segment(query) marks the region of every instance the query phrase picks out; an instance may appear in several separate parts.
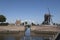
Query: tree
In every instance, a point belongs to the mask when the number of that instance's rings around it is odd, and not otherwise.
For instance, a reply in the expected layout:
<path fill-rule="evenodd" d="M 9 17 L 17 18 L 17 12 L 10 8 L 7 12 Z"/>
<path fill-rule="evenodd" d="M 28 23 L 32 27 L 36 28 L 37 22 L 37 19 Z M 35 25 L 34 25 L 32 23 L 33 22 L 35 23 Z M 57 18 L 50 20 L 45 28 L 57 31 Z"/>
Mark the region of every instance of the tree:
<path fill-rule="evenodd" d="M 36 23 L 35 25 L 32 21 L 31 25 L 33 26 L 36 25 Z"/>
<path fill-rule="evenodd" d="M 26 24 L 28 24 L 26 20 L 25 23 Z"/>
<path fill-rule="evenodd" d="M 6 17 L 4 15 L 0 15 L 0 22 L 5 22 L 6 21 Z"/>

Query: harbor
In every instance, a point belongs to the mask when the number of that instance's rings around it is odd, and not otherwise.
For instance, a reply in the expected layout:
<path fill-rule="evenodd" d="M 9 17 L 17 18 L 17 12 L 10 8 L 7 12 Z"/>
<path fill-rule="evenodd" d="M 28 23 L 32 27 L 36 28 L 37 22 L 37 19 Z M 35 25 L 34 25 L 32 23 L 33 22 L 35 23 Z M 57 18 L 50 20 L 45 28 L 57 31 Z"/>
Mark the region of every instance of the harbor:
<path fill-rule="evenodd" d="M 30 29 L 30 37 L 31 35 L 30 39 L 32 40 L 32 37 L 42 37 L 47 40 L 47 39 L 50 40 L 55 40 L 58 36 L 60 32 L 60 25 L 59 27 L 54 25 L 43 25 L 39 26 L 31 26 Z M 25 29 L 27 29 L 23 26 L 0 26 L 0 39 L 5 39 L 4 38 L 4 37 L 8 37 L 11 36 L 15 38 L 15 40 L 19 40 L 23 37 L 25 36 Z M 1 37 L 2 37 L 3 38 L 1 38 Z"/>

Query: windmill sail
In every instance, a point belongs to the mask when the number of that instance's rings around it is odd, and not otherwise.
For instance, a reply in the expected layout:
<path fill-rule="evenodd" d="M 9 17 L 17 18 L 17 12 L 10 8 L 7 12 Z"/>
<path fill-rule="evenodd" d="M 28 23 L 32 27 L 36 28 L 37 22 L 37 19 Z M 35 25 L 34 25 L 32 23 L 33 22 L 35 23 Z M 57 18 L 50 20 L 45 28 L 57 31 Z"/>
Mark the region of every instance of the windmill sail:
<path fill-rule="evenodd" d="M 50 16 L 50 23 L 52 23 L 53 24 L 51 12 L 50 14 L 50 11 L 48 7 L 48 12 Z"/>

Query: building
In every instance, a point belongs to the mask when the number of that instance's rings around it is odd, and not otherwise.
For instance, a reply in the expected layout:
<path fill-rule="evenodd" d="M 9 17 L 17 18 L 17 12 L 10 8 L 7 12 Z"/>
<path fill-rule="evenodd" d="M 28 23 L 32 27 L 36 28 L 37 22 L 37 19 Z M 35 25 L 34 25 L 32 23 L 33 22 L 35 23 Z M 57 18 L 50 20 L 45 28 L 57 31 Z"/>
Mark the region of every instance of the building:
<path fill-rule="evenodd" d="M 21 24 L 21 20 L 16 20 L 15 25 L 20 25 Z"/>

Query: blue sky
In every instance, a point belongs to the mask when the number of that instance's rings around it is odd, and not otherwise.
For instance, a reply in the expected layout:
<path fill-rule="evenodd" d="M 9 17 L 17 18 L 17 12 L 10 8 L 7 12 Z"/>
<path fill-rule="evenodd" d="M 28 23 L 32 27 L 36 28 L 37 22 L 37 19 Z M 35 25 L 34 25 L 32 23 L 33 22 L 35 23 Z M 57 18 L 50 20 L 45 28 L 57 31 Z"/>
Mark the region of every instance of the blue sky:
<path fill-rule="evenodd" d="M 44 18 L 44 14 L 47 13 L 48 13 L 48 7 L 50 9 L 50 13 L 53 15 L 52 20 L 53 18 L 53 22 L 60 23 L 60 0 L 0 0 L 0 14 L 2 14 L 6 16 L 7 20 L 7 22 L 13 22 L 13 23 L 17 20 L 15 19 L 20 19 L 24 21 L 24 20 L 28 20 L 35 21 L 37 23 L 42 23 Z"/>

